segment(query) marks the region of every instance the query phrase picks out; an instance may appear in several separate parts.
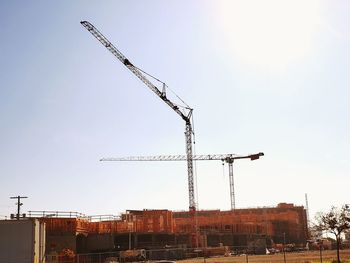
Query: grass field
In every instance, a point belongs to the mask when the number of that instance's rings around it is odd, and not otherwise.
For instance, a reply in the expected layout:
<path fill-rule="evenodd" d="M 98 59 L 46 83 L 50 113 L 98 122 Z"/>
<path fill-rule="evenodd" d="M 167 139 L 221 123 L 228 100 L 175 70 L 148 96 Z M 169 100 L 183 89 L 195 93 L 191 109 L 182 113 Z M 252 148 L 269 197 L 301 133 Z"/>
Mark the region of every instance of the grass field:
<path fill-rule="evenodd" d="M 220 257 L 191 259 L 187 260 L 182 260 L 181 263 L 248 263 L 284 263 L 284 256 L 282 252 L 278 254 L 270 255 L 244 255 L 238 256 Z M 318 251 L 307 252 L 291 253 L 286 253 L 286 263 L 320 263 L 320 255 Z M 336 250 L 327 250 L 322 252 L 322 263 L 330 263 L 334 260 L 336 260 Z M 340 257 L 343 263 L 350 263 L 350 249 L 346 250 L 340 250 Z"/>

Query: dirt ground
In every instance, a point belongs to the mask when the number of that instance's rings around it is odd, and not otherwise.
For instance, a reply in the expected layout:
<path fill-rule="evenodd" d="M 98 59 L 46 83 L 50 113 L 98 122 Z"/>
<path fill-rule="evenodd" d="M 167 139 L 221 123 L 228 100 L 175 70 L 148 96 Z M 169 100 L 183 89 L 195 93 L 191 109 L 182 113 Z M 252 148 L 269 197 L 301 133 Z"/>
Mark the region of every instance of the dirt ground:
<path fill-rule="evenodd" d="M 224 257 L 202 258 L 186 260 L 177 261 L 183 263 L 248 263 L 284 263 L 284 256 L 282 252 L 278 254 L 270 255 L 245 255 Z M 320 255 L 319 251 L 307 251 L 309 252 L 286 253 L 286 263 L 320 263 Z M 327 250 L 322 252 L 322 263 L 329 263 L 336 259 L 336 250 Z M 340 259 L 345 263 L 350 263 L 350 249 L 346 250 L 340 250 Z"/>

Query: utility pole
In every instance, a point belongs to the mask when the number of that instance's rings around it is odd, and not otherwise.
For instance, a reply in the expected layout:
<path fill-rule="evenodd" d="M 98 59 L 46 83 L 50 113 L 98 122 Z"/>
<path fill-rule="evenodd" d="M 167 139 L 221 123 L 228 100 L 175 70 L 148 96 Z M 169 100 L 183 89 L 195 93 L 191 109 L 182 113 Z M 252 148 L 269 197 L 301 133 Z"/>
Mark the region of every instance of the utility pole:
<path fill-rule="evenodd" d="M 307 224 L 308 236 L 310 232 L 309 233 L 310 223 L 309 208 L 308 197 L 306 192 L 305 194 L 305 203 L 306 207 L 304 208 L 306 208 Z"/>
<path fill-rule="evenodd" d="M 323 247 L 323 240 L 322 239 L 317 243 L 319 244 L 320 254 L 320 262 L 322 263 L 323 261 L 322 253 Z"/>
<path fill-rule="evenodd" d="M 286 263 L 286 254 L 285 250 L 286 240 L 286 234 L 284 231 L 283 236 L 283 249 L 284 263 Z"/>
<path fill-rule="evenodd" d="M 17 204 L 16 202 L 17 206 L 17 213 L 16 217 L 18 221 L 20 217 L 20 208 L 23 204 L 22 202 L 21 204 L 21 199 L 27 198 L 29 197 L 21 196 L 16 196 L 14 197 L 10 197 L 10 199 L 17 199 Z"/>

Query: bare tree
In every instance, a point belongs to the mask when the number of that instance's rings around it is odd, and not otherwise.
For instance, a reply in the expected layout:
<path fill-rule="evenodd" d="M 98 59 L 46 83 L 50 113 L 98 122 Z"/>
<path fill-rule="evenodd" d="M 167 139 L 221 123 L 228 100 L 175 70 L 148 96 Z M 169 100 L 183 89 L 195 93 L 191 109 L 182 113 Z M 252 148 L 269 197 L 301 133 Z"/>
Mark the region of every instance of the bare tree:
<path fill-rule="evenodd" d="M 329 212 L 319 212 L 316 216 L 316 221 L 315 228 L 324 233 L 330 233 L 334 235 L 336 239 L 337 259 L 338 263 L 340 263 L 340 257 L 339 252 L 341 244 L 343 234 L 350 230 L 350 205 L 344 205 L 340 208 L 332 207 Z"/>

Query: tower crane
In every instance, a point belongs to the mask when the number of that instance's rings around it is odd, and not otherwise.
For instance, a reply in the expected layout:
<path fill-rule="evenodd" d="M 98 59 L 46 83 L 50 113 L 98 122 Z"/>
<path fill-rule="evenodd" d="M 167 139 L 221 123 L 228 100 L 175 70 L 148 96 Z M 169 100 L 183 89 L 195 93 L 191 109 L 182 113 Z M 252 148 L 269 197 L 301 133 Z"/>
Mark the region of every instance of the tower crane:
<path fill-rule="evenodd" d="M 166 84 L 150 75 L 132 64 L 129 59 L 124 56 L 113 44 L 88 21 L 81 21 L 80 23 L 104 46 L 123 64 L 138 78 L 149 88 L 162 100 L 178 114 L 185 122 L 186 155 L 188 175 L 189 206 L 190 211 L 196 211 L 193 171 L 192 146 L 192 139 L 193 131 L 191 123 L 191 120 L 193 109 L 186 104 L 181 110 L 180 106 L 176 104 L 167 98 L 166 89 Z M 154 79 L 159 82 L 163 84 L 162 91 L 146 77 L 146 75 Z M 184 102 L 180 99 L 184 104 Z"/>
<path fill-rule="evenodd" d="M 241 156 L 242 155 L 228 154 L 224 154 L 202 155 L 196 155 L 192 156 L 192 160 L 198 161 L 205 160 L 220 160 L 224 162 L 228 163 L 229 169 L 230 194 L 231 204 L 231 210 L 235 210 L 235 196 L 234 185 L 233 168 L 233 164 L 235 160 L 242 159 L 247 159 L 254 160 L 258 159 L 262 156 L 264 156 L 264 152 L 259 152 L 259 153 Z M 100 159 L 100 161 L 183 161 L 187 160 L 187 156 L 181 155 L 164 155 L 160 156 L 135 156 L 114 158 L 114 157 Z"/>

